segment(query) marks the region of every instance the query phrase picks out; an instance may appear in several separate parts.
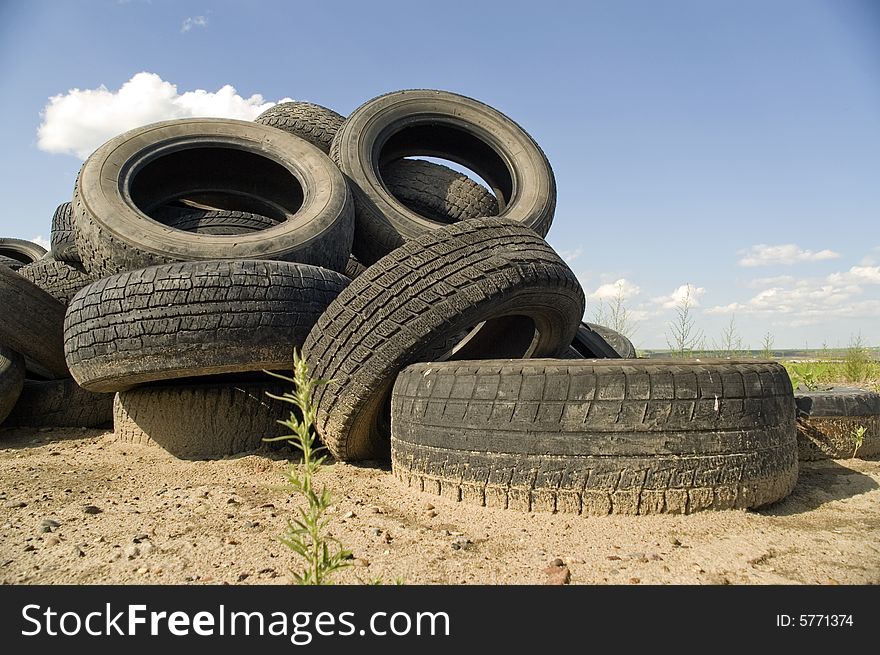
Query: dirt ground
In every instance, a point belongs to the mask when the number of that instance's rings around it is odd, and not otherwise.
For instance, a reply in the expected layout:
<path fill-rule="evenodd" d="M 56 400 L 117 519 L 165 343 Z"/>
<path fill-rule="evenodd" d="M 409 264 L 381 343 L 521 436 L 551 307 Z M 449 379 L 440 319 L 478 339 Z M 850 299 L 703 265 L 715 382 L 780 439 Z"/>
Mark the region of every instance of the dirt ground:
<path fill-rule="evenodd" d="M 558 557 L 570 572 L 570 584 L 859 584 L 880 582 L 880 461 L 842 460 L 802 464 L 799 481 L 791 497 L 759 512 L 726 511 L 689 515 L 589 517 L 518 512 L 469 506 L 407 489 L 392 476 L 388 465 L 331 463 L 319 475 L 335 496 L 332 532 L 354 554 L 353 565 L 336 576 L 339 583 L 472 584 L 541 584 L 565 578 L 564 568 L 547 566 Z M 297 559 L 278 539 L 296 505 L 282 477 L 293 451 L 281 449 L 214 461 L 181 461 L 157 447 L 117 442 L 111 431 L 38 429 L 0 429 L 0 579 L 3 583 L 220 584 L 288 583 Z"/>

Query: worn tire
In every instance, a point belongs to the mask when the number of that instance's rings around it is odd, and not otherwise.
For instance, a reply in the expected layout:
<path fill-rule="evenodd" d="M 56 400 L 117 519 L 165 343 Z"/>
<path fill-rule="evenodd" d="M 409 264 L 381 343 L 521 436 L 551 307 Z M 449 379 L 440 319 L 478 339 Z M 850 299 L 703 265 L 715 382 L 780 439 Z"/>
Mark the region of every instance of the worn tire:
<path fill-rule="evenodd" d="M 74 212 L 77 223 L 76 242 L 86 270 L 96 278 L 158 264 L 195 260 L 240 259 L 287 260 L 343 271 L 351 249 L 353 230 L 353 204 L 346 179 L 323 152 L 305 141 L 269 127 L 251 122 L 220 119 L 186 119 L 157 123 L 132 130 L 108 141 L 90 156 L 81 169 L 74 192 Z M 278 221 L 276 226 L 247 234 L 224 235 L 200 234 L 176 230 L 150 218 L 152 210 L 181 198 L 226 205 L 222 209 L 255 213 Z"/>
<path fill-rule="evenodd" d="M 398 372 L 410 364 L 444 357 L 467 358 L 535 357 L 556 356 L 569 345 L 584 309 L 584 294 L 573 273 L 546 242 L 525 226 L 507 219 L 471 219 L 427 233 L 397 249 L 363 272 L 328 308 L 311 331 L 303 349 L 316 377 L 335 381 L 316 390 L 318 434 L 334 456 L 342 461 L 388 457 L 390 435 L 386 414 L 392 385 Z M 460 337 L 474 326 L 479 326 L 462 341 Z"/>
<path fill-rule="evenodd" d="M 382 179 L 394 197 L 411 210 L 422 216 L 440 223 L 451 223 L 472 218 L 498 216 L 498 202 L 486 188 L 453 169 L 432 162 L 414 159 L 400 159 L 381 167 Z"/>
<path fill-rule="evenodd" d="M 823 459 L 846 459 L 855 457 L 868 458 L 880 455 L 880 394 L 862 389 L 841 386 L 817 391 L 794 391 L 797 413 L 799 458 L 808 461 Z M 862 444 L 856 451 L 852 432 L 861 426 L 866 428 Z"/>
<path fill-rule="evenodd" d="M 543 237 L 549 230 L 556 204 L 556 184 L 549 162 L 534 140 L 518 125 L 496 110 L 473 99 L 443 91 L 411 90 L 391 93 L 368 101 L 350 115 L 332 141 L 331 156 L 351 182 L 356 208 L 355 256 L 363 263 L 369 265 L 405 242 L 425 232 L 441 227 L 444 223 L 421 216 L 396 199 L 382 179 L 381 166 L 407 156 L 433 156 L 456 162 L 474 171 L 489 184 L 499 205 L 499 215 L 526 225 Z"/>
<path fill-rule="evenodd" d="M 4 257 L 18 262 L 22 265 L 26 265 L 34 262 L 44 257 L 47 252 L 43 247 L 33 242 L 25 240 L 12 238 L 0 238 L 0 257 Z"/>
<path fill-rule="evenodd" d="M 2 424 L 12 410 L 19 398 L 22 390 L 25 378 L 25 362 L 23 357 L 13 350 L 0 345 L 0 424 Z"/>
<path fill-rule="evenodd" d="M 292 389 L 272 382 L 232 381 L 222 384 L 183 384 L 167 386 L 147 386 L 116 393 L 113 405 L 113 425 L 117 439 L 131 443 L 158 445 L 178 458 L 195 459 L 221 457 L 254 450 L 263 445 L 262 439 L 290 434 L 290 429 L 277 423 L 289 417 L 292 405 L 267 397 L 266 392 L 280 395 Z"/>
<path fill-rule="evenodd" d="M 65 354 L 73 376 L 83 387 L 93 391 L 121 391 L 146 382 L 247 371 L 290 369 L 294 348 L 300 348 L 316 320 L 349 281 L 341 274 L 314 266 L 284 262 L 245 260 L 194 262 L 162 265 L 103 278 L 83 289 L 69 304 L 64 329 Z"/>
<path fill-rule="evenodd" d="M 353 280 L 366 270 L 367 267 L 361 263 L 352 255 L 350 257 L 345 270 L 345 275 L 349 278 Z"/>
<path fill-rule="evenodd" d="M 21 275 L 49 294 L 64 305 L 67 306 L 74 295 L 82 288 L 94 281 L 84 270 L 81 265 L 52 259 L 42 259 L 36 262 L 24 266 L 16 271 Z"/>
<path fill-rule="evenodd" d="M 313 103 L 303 102 L 278 103 L 255 118 L 255 122 L 276 128 L 299 137 L 318 147 L 325 153 L 329 153 L 333 138 L 346 119 L 343 116 L 328 108 Z"/>
<path fill-rule="evenodd" d="M 689 513 L 705 509 L 755 508 L 778 501 L 792 490 L 798 475 L 793 396 L 785 369 L 775 362 L 681 361 L 604 360 L 521 360 L 426 363 L 408 367 L 398 377 L 392 394 L 392 465 L 395 476 L 408 485 L 458 500 L 500 508 L 588 514 Z"/>
<path fill-rule="evenodd" d="M 571 358 L 575 359 L 584 358 L 620 358 L 621 356 L 613 346 L 597 331 L 588 323 L 582 321 L 572 342 L 570 350 L 563 355 L 563 358 Z"/>
<path fill-rule="evenodd" d="M 28 360 L 28 368 L 47 378 L 62 378 L 70 376 L 64 359 L 63 340 L 64 305 L 29 280 L 8 268 L 0 265 L 0 343 L 18 352 Z"/>
<path fill-rule="evenodd" d="M 192 211 L 180 213 L 163 222 L 174 229 L 201 234 L 219 235 L 246 234 L 271 228 L 277 225 L 277 221 L 267 217 L 247 212 L 220 210 L 218 211 Z"/>
<path fill-rule="evenodd" d="M 103 393 L 92 393 L 80 387 L 73 379 L 45 381 L 26 380 L 19 401 L 8 417 L 5 426 L 53 427 L 99 427 L 111 424 L 113 395 Z"/>
<path fill-rule="evenodd" d="M 0 266 L 4 266 L 11 269 L 16 271 L 26 264 L 21 261 L 4 255 L 0 255 Z"/>
<path fill-rule="evenodd" d="M 605 326 L 593 323 L 584 323 L 584 325 L 602 338 L 617 354 L 620 358 L 627 359 L 632 359 L 637 358 L 637 352 L 632 342 L 625 336 L 621 333 Z"/>
<path fill-rule="evenodd" d="M 54 260 L 72 263 L 80 263 L 81 259 L 76 246 L 76 226 L 73 215 L 71 202 L 64 202 L 57 207 L 53 215 L 50 238 L 50 250 Z"/>

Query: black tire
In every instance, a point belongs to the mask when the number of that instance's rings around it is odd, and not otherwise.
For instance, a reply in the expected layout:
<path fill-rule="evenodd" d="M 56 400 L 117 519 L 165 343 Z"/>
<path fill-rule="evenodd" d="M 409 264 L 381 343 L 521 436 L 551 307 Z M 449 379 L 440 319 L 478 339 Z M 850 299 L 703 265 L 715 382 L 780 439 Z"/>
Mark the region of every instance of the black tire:
<path fill-rule="evenodd" d="M 25 240 L 12 238 L 0 238 L 0 257 L 4 257 L 19 262 L 24 265 L 34 262 L 44 257 L 47 252 L 45 248 L 33 242 Z"/>
<path fill-rule="evenodd" d="M 0 345 L 0 424 L 2 424 L 12 410 L 18 400 L 21 393 L 25 378 L 25 362 L 23 357 L 13 350 Z"/>
<path fill-rule="evenodd" d="M 288 370 L 292 364 L 292 350 L 301 346 L 318 317 L 350 280 L 335 272 L 303 264 L 255 260 L 194 262 L 162 265 L 103 278 L 83 289 L 69 304 L 64 329 L 65 353 L 73 376 L 83 387 L 92 391 L 122 391 L 145 382 L 255 370 Z"/>
<path fill-rule="evenodd" d="M 6 267 L 16 271 L 26 264 L 21 261 L 4 255 L 0 255 L 0 266 L 6 266 Z"/>
<path fill-rule="evenodd" d="M 318 147 L 325 153 L 329 153 L 333 138 L 344 122 L 346 118 L 330 109 L 316 104 L 305 102 L 288 102 L 275 105 L 258 116 L 255 122 L 282 130 L 299 137 Z"/>
<path fill-rule="evenodd" d="M 278 222 L 270 218 L 256 214 L 243 212 L 221 210 L 219 211 L 193 211 L 183 212 L 163 222 L 174 229 L 201 234 L 219 235 L 246 234 L 275 227 Z"/>
<path fill-rule="evenodd" d="M 339 460 L 373 459 L 388 456 L 390 431 L 387 418 L 391 388 L 397 373 L 409 364 L 441 358 L 487 358 L 556 356 L 569 345 L 584 309 L 584 295 L 573 273 L 543 239 L 521 224 L 505 219 L 471 219 L 427 233 L 397 249 L 366 270 L 330 305 L 308 336 L 303 351 L 316 377 L 335 381 L 316 390 L 317 431 L 332 454 Z M 457 343 L 472 326 L 479 326 Z"/>
<path fill-rule="evenodd" d="M 362 264 L 352 255 L 350 257 L 345 270 L 345 275 L 349 278 L 353 280 L 366 270 L 367 267 Z"/>
<path fill-rule="evenodd" d="M 253 122 L 218 119 L 186 119 L 153 124 L 126 132 L 102 145 L 83 165 L 75 188 L 74 208 L 77 224 L 77 245 L 86 270 L 97 278 L 152 265 L 192 260 L 249 259 L 294 261 L 343 271 L 351 249 L 353 230 L 353 206 L 346 179 L 322 151 L 302 140 Z M 276 220 L 277 226 L 247 234 L 224 235 L 200 234 L 176 230 L 150 218 L 152 210 L 181 198 L 218 204 L 224 209 L 254 213 Z"/>
<path fill-rule="evenodd" d="M 116 437 L 125 442 L 158 445 L 178 458 L 197 459 L 220 457 L 254 450 L 263 445 L 262 439 L 290 434 L 290 429 L 277 423 L 288 418 L 292 405 L 266 397 L 266 391 L 278 395 L 293 390 L 271 382 L 252 382 L 229 382 L 225 384 L 204 384 L 161 386 L 148 386 L 117 393 L 113 405 L 113 420 Z"/>
<path fill-rule="evenodd" d="M 81 259 L 76 246 L 76 226 L 73 217 L 71 202 L 65 202 L 58 206 L 53 214 L 50 240 L 52 257 L 56 260 L 72 263 L 80 263 Z"/>
<path fill-rule="evenodd" d="M 795 390 L 797 413 L 799 458 L 808 461 L 826 459 L 870 458 L 880 454 L 880 394 L 861 389 L 841 386 L 822 390 L 811 391 Z M 866 428 L 861 445 L 856 450 L 855 433 L 861 427 Z"/>
<path fill-rule="evenodd" d="M 392 93 L 370 100 L 351 114 L 333 139 L 331 156 L 351 182 L 356 208 L 355 256 L 363 263 L 369 265 L 406 241 L 445 224 L 419 215 L 395 198 L 383 181 L 381 167 L 400 158 L 411 156 L 433 156 L 456 162 L 474 171 L 490 185 L 499 204 L 499 215 L 526 225 L 543 237 L 549 230 L 556 204 L 555 180 L 549 162 L 534 140 L 518 125 L 495 109 L 470 98 L 442 91 L 412 90 Z"/>
<path fill-rule="evenodd" d="M 49 294 L 64 305 L 67 306 L 74 295 L 82 288 L 94 281 L 84 270 L 81 265 L 52 259 L 43 259 L 18 269 L 18 274 L 24 277 Z"/>
<path fill-rule="evenodd" d="M 620 358 L 627 359 L 632 359 L 637 358 L 637 353 L 635 348 L 631 341 L 625 336 L 619 332 L 602 325 L 591 323 L 584 323 L 584 325 L 595 333 L 607 343 L 617 354 Z"/>
<path fill-rule="evenodd" d="M 486 188 L 453 169 L 431 162 L 412 159 L 400 159 L 381 167 L 382 179 L 394 197 L 415 213 L 439 223 L 451 223 L 472 218 L 498 216 L 498 202 Z"/>
<path fill-rule="evenodd" d="M 575 359 L 582 358 L 620 358 L 621 356 L 610 343 L 587 323 L 583 321 L 579 326 L 569 351 L 563 355 L 563 358 L 571 358 Z"/>
<path fill-rule="evenodd" d="M 783 366 L 773 362 L 603 360 L 530 360 L 437 362 L 410 366 L 399 375 L 392 396 L 392 465 L 395 476 L 409 485 L 456 500 L 503 508 L 587 514 L 689 513 L 705 509 L 755 508 L 776 502 L 790 493 L 798 477 L 798 463 L 791 386 Z"/>
<path fill-rule="evenodd" d="M 62 380 L 42 381 L 26 380 L 18 402 L 8 417 L 4 426 L 53 427 L 81 427 L 86 428 L 108 426 L 112 423 L 112 394 L 91 393 L 80 387 L 74 380 L 68 378 Z"/>
<path fill-rule="evenodd" d="M 64 357 L 63 340 L 64 305 L 30 281 L 9 268 L 0 266 L 0 339 L 0 343 L 22 354 L 28 361 L 28 369 L 48 378 L 59 378 L 70 377 Z"/>

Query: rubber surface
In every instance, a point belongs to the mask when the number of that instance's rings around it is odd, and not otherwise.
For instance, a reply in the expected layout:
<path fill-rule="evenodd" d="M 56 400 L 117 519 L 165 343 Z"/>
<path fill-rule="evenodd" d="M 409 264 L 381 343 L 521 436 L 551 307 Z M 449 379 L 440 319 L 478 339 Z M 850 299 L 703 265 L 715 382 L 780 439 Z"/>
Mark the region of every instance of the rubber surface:
<path fill-rule="evenodd" d="M 424 156 L 446 159 L 467 167 L 487 182 L 498 202 L 499 215 L 526 225 L 543 237 L 549 230 L 556 204 L 556 184 L 549 162 L 533 139 L 518 125 L 495 109 L 470 98 L 443 91 L 410 90 L 390 93 L 368 101 L 350 115 L 334 138 L 330 155 L 351 182 L 356 208 L 356 230 L 353 253 L 361 263 L 369 265 L 406 241 L 445 224 L 420 215 L 396 199 L 382 180 L 381 167 L 400 158 Z"/>
<path fill-rule="evenodd" d="M 0 256 L 21 262 L 22 266 L 38 260 L 45 256 L 47 252 L 45 248 L 33 242 L 25 240 L 12 238 L 0 238 Z"/>
<path fill-rule="evenodd" d="M 868 458 L 880 455 L 880 394 L 863 389 L 841 386 L 813 391 L 796 390 L 795 395 L 797 414 L 799 455 L 801 460 L 810 461 L 824 459 Z M 854 432 L 860 427 L 866 428 L 861 445 L 856 449 Z"/>
<path fill-rule="evenodd" d="M 197 459 L 227 456 L 254 450 L 263 445 L 262 438 L 288 435 L 290 430 L 276 421 L 288 419 L 292 405 L 268 398 L 266 391 L 278 396 L 291 389 L 270 382 L 230 382 L 220 385 L 203 384 L 164 386 L 148 386 L 117 393 L 113 405 L 114 432 L 119 440 L 133 443 L 158 445 L 177 457 L 184 459 Z"/>
<path fill-rule="evenodd" d="M 584 323 L 584 326 L 591 330 L 605 341 L 617 354 L 620 358 L 627 359 L 632 359 L 637 357 L 637 353 L 635 348 L 630 339 L 619 332 L 605 326 L 593 323 Z"/>
<path fill-rule="evenodd" d="M 25 377 L 25 362 L 23 357 L 13 350 L 0 345 L 0 424 L 2 424 L 17 402 L 23 386 Z"/>
<path fill-rule="evenodd" d="M 83 289 L 69 304 L 64 329 L 65 354 L 73 376 L 83 387 L 95 391 L 121 391 L 146 382 L 254 370 L 288 370 L 292 365 L 293 348 L 300 347 L 320 314 L 349 282 L 343 275 L 317 267 L 286 262 L 249 260 L 192 262 L 157 266 L 103 278 Z"/>
<path fill-rule="evenodd" d="M 598 332 L 593 329 L 589 323 L 582 322 L 578 328 L 575 337 L 572 342 L 570 351 L 562 356 L 566 358 L 620 358 L 621 356 L 613 346 Z"/>
<path fill-rule="evenodd" d="M 74 195 L 74 213 L 77 223 L 76 242 L 86 270 L 96 278 L 174 261 L 229 259 L 254 259 L 294 261 L 343 271 L 351 250 L 354 223 L 352 199 L 344 176 L 323 152 L 303 140 L 273 128 L 251 122 L 217 119 L 183 119 L 144 126 L 115 137 L 94 152 L 81 168 Z M 218 235 L 179 231 L 150 218 L 152 210 L 180 199 L 200 202 L 226 210 L 249 212 L 269 217 L 278 223 L 274 227 L 246 234 Z"/>
<path fill-rule="evenodd" d="M 26 380 L 18 402 L 3 426 L 58 427 L 98 427 L 108 425 L 112 422 L 112 394 L 91 393 L 81 388 L 73 379 L 45 381 Z"/>
<path fill-rule="evenodd" d="M 569 346 L 583 313 L 585 298 L 575 276 L 549 245 L 530 229 L 512 220 L 490 218 L 465 221 L 423 234 L 369 267 L 329 306 L 310 333 L 303 350 L 314 376 L 335 381 L 316 390 L 318 434 L 334 456 L 342 461 L 388 457 L 390 433 L 386 415 L 391 388 L 397 373 L 411 363 L 447 358 L 554 357 Z M 473 326 L 479 327 L 456 345 Z"/>
<path fill-rule="evenodd" d="M 277 226 L 277 221 L 267 217 L 252 213 L 222 210 L 216 211 L 202 211 L 181 212 L 163 222 L 174 229 L 201 234 L 218 235 L 246 234 L 271 228 Z"/>
<path fill-rule="evenodd" d="M 76 246 L 76 226 L 73 216 L 71 202 L 64 202 L 57 207 L 53 215 L 50 238 L 50 246 L 52 258 L 58 261 L 63 261 L 71 263 L 80 263 L 81 259 Z"/>
<path fill-rule="evenodd" d="M 588 514 L 692 513 L 699 510 L 759 507 L 782 499 L 793 489 L 798 473 L 793 396 L 785 368 L 774 362 L 685 361 L 557 360 L 528 360 L 436 362 L 412 365 L 399 374 L 392 396 L 392 464 L 395 475 L 410 486 L 456 499 L 500 508 Z"/>
<path fill-rule="evenodd" d="M 313 103 L 303 102 L 278 103 L 255 118 L 255 122 L 282 130 L 305 140 L 319 148 L 325 153 L 329 153 L 333 138 L 346 119 L 343 116 L 328 108 Z"/>
<path fill-rule="evenodd" d="M 42 259 L 17 269 L 18 274 L 29 280 L 66 306 L 77 292 L 84 287 L 94 281 L 84 270 L 80 264 L 73 263 L 51 259 Z"/>
<path fill-rule="evenodd" d="M 24 277 L 6 267 L 0 266 L 0 339 L 0 343 L 20 353 L 39 367 L 38 372 L 46 377 L 55 378 L 69 377 L 69 372 L 64 358 L 63 339 L 64 305 Z"/>

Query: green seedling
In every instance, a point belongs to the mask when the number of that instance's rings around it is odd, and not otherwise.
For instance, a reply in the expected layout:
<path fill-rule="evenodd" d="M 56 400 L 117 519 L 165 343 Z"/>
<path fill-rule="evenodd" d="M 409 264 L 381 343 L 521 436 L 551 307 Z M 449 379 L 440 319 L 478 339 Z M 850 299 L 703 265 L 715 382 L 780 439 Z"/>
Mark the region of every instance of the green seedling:
<path fill-rule="evenodd" d="M 851 436 L 853 440 L 854 446 L 853 457 L 855 457 L 859 449 L 863 443 L 865 434 L 867 430 L 865 426 L 860 425 L 852 429 Z"/>

